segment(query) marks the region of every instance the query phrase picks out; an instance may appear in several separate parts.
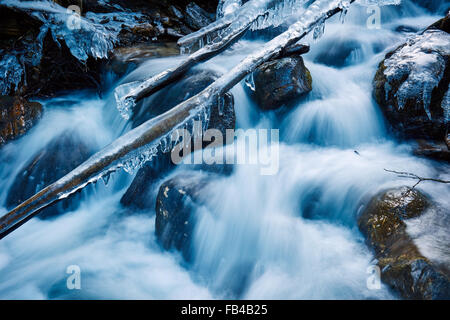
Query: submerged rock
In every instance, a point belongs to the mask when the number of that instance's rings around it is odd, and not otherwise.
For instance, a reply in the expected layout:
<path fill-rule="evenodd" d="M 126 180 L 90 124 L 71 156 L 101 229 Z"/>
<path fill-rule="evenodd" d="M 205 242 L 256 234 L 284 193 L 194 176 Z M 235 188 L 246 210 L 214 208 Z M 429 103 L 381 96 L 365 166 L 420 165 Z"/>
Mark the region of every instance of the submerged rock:
<path fill-rule="evenodd" d="M 159 58 L 179 55 L 179 48 L 175 42 L 167 42 L 165 43 L 160 43 L 142 44 L 134 46 L 117 48 L 113 52 L 112 57 L 106 65 L 106 69 L 112 71 L 118 75 L 121 76 L 133 69 L 143 62 L 150 58 Z"/>
<path fill-rule="evenodd" d="M 253 74 L 254 86 L 254 95 L 260 108 L 264 110 L 272 110 L 277 109 L 308 93 L 312 90 L 312 80 L 310 72 L 305 66 L 302 57 L 298 56 L 290 56 L 279 59 L 269 61 L 260 66 Z"/>
<path fill-rule="evenodd" d="M 436 142 L 428 140 L 418 140 L 417 145 L 414 149 L 413 153 L 418 156 L 422 156 L 440 161 L 445 161 L 450 162 L 450 150 L 449 145 L 444 142 Z"/>
<path fill-rule="evenodd" d="M 406 220 L 420 217 L 434 206 L 427 197 L 417 190 L 405 187 L 382 192 L 374 197 L 364 209 L 358 220 L 359 228 L 366 238 L 369 245 L 375 252 L 375 257 L 381 270 L 381 280 L 388 285 L 406 299 L 450 299 L 450 276 L 447 270 L 443 270 L 423 255 L 407 232 Z"/>
<path fill-rule="evenodd" d="M 218 78 L 220 74 L 207 70 L 199 70 L 190 72 L 177 82 L 168 86 L 145 100 L 137 106 L 137 110 L 131 118 L 132 126 L 135 127 L 152 118 L 170 109 L 185 100 L 197 94 Z M 154 205 L 154 198 L 152 197 L 153 185 L 156 180 L 169 172 L 177 166 L 172 161 L 170 153 L 160 153 L 157 158 L 147 164 L 137 172 L 136 176 L 122 198 L 120 203 L 125 207 L 140 209 L 151 209 Z M 208 129 L 218 129 L 225 137 L 226 129 L 234 129 L 236 118 L 234 107 L 234 100 L 231 95 L 231 99 L 226 99 L 222 116 L 220 115 L 217 106 L 212 106 Z M 223 166 L 209 166 L 205 165 L 202 169 L 207 167 L 205 171 L 212 171 L 227 172 L 228 168 L 224 169 Z"/>
<path fill-rule="evenodd" d="M 36 124 L 41 117 L 43 109 L 41 104 L 37 102 L 29 102 L 25 99 L 20 97 L 0 96 L 0 147 L 8 141 L 16 139 L 23 135 Z"/>
<path fill-rule="evenodd" d="M 360 42 L 354 39 L 340 38 L 338 37 L 337 39 L 333 38 L 332 41 L 328 41 L 326 46 L 323 46 L 323 51 L 318 54 L 314 60 L 314 62 L 322 64 L 329 66 L 340 68 L 349 65 L 353 60 L 362 55 L 362 47 Z"/>
<path fill-rule="evenodd" d="M 450 118 L 449 88 L 450 76 L 450 34 L 434 27 L 412 38 L 392 52 L 388 53 L 385 58 L 380 64 L 374 80 L 374 96 L 394 132 L 403 138 L 430 139 L 441 141 L 445 138 Z"/>
<path fill-rule="evenodd" d="M 158 195 L 156 201 L 156 211 L 155 232 L 157 239 L 165 250 L 175 249 L 182 252 L 184 258 L 188 261 L 190 260 L 190 250 L 192 239 L 192 234 L 195 224 L 196 219 L 194 214 L 197 208 L 204 203 L 206 195 L 205 191 L 210 185 L 214 176 L 204 174 L 192 173 L 184 173 L 176 176 L 164 182 L 159 189 Z"/>
<path fill-rule="evenodd" d="M 209 85 L 220 77 L 220 74 L 210 70 L 195 70 L 189 72 L 176 82 L 164 88 L 143 101 L 136 106 L 136 110 L 131 117 L 132 126 L 136 127 L 148 120 L 169 110 L 180 103 L 198 94 Z M 217 107 L 213 107 L 212 110 L 209 128 L 216 128 L 225 133 L 225 128 L 234 129 L 235 123 L 234 100 L 227 100 L 223 111 L 223 115 L 219 117 Z"/>
<path fill-rule="evenodd" d="M 12 209 L 45 187 L 67 174 L 87 159 L 94 151 L 84 143 L 76 132 L 68 131 L 50 141 L 48 145 L 34 155 L 31 159 L 20 171 L 17 175 L 8 193 L 6 201 L 6 205 L 8 209 Z M 44 219 L 50 218 L 58 215 L 70 209 L 75 209 L 78 205 L 81 198 L 81 194 L 77 193 L 66 199 L 50 206 L 43 210 L 37 217 Z"/>

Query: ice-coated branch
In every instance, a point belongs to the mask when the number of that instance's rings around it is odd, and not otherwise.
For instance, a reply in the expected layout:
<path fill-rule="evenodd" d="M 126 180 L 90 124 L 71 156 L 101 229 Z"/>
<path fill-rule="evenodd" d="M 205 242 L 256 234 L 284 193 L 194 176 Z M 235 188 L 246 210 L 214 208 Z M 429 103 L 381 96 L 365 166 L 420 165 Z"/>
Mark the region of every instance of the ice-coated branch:
<path fill-rule="evenodd" d="M 74 170 L 65 176 L 36 194 L 0 218 L 0 239 L 4 237 L 37 214 L 41 210 L 55 202 L 66 197 L 116 170 L 121 168 L 138 167 L 151 159 L 158 149 L 162 141 L 170 137 L 176 128 L 185 127 L 186 123 L 199 116 L 204 118 L 210 108 L 221 104 L 219 99 L 234 86 L 263 63 L 278 55 L 288 47 L 296 43 L 315 28 L 323 29 L 322 24 L 329 18 L 344 9 L 356 0 L 317 0 L 308 9 L 301 20 L 294 24 L 285 32 L 266 44 L 262 50 L 250 55 L 241 62 L 237 66 L 217 80 L 197 95 L 181 103 L 165 113 L 146 122 L 119 138 L 103 149 L 98 152 Z"/>
<path fill-rule="evenodd" d="M 226 31 L 230 32 L 239 25 L 244 26 L 249 25 L 261 15 L 265 13 L 270 6 L 281 0 L 250 0 L 238 9 L 226 14 L 219 18 L 214 22 L 199 30 L 179 39 L 177 44 L 181 47 L 189 47 L 202 41 L 219 31 L 228 28 L 232 23 L 234 26 Z M 218 12 L 220 17 L 220 3 Z"/>

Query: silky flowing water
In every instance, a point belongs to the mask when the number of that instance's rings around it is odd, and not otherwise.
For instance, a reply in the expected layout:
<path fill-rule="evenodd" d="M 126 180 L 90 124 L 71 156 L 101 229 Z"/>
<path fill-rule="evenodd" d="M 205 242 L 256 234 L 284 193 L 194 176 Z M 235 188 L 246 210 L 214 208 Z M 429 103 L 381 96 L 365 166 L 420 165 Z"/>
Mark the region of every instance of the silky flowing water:
<path fill-rule="evenodd" d="M 354 6 L 349 12 L 343 25 L 337 16 L 327 23 L 324 36 L 315 41 L 309 36 L 312 50 L 303 57 L 313 79 L 313 90 L 307 97 L 284 113 L 260 112 L 250 97 L 244 81 L 233 88 L 238 128 L 280 129 L 279 171 L 276 175 L 263 176 L 256 165 L 236 165 L 233 175 L 218 180 L 208 190 L 207 205 L 197 208 L 192 263 L 184 262 L 179 252 L 164 251 L 155 239 L 155 210 L 131 213 L 118 202 L 134 177 L 122 172 L 114 174 L 107 185 L 100 181 L 87 191 L 79 208 L 51 220 L 33 219 L 0 241 L 0 298 L 51 299 L 91 298 L 136 299 L 203 299 L 226 298 L 255 299 L 361 299 L 397 298 L 383 285 L 376 291 L 367 287 L 368 270 L 376 263 L 357 226 L 357 217 L 361 204 L 379 191 L 389 187 L 415 184 L 383 170 L 388 169 L 413 172 L 422 176 L 449 177 L 448 167 L 412 155 L 412 146 L 398 143 L 387 132 L 382 115 L 372 97 L 372 82 L 377 66 L 387 52 L 405 41 L 410 34 L 393 31 L 399 26 L 425 27 L 440 19 L 406 1 L 401 7 L 383 7 L 381 29 L 369 29 L 366 25 L 368 14 L 365 7 Z M 84 142 L 98 150 L 130 129 L 115 107 L 112 91 L 118 84 L 145 78 L 175 65 L 180 57 L 149 59 L 126 77 L 109 81 L 100 99 L 94 92 L 75 92 L 43 101 L 45 110 L 43 120 L 24 137 L 3 147 L 0 156 L 0 215 L 8 212 L 4 205 L 9 188 L 24 165 L 53 138 L 68 129 L 76 129 Z M 449 222 L 432 216 L 410 222 L 408 229 L 419 247 L 437 261 L 448 263 L 441 254 L 449 249 L 434 239 L 439 236 L 449 240 L 444 228 Z M 198 66 L 223 72 L 228 71 L 248 54 L 264 45 L 261 40 L 243 39 L 221 55 Z M 424 182 L 419 187 L 441 205 L 449 207 L 448 186 Z M 68 290 L 66 268 L 77 264 L 81 270 L 81 290 Z M 333 61 L 344 61 L 338 68 L 321 63 L 324 52 Z M 159 186 L 167 177 L 162 176 L 153 186 L 153 198 L 157 194 Z M 187 169 L 183 166 L 170 174 L 175 175 Z M 347 51 L 348 42 L 355 48 Z"/>

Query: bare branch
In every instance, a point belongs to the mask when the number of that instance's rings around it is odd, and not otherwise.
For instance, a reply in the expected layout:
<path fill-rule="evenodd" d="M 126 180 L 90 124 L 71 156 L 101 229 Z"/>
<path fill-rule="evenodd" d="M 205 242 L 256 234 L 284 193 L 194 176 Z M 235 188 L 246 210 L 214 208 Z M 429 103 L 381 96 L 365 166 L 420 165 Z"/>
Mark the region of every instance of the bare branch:
<path fill-rule="evenodd" d="M 450 182 L 450 181 L 446 180 L 439 179 L 433 178 L 428 178 L 419 176 L 413 173 L 397 171 L 392 170 L 384 169 L 384 171 L 396 174 L 398 175 L 398 177 L 404 178 L 408 178 L 418 180 L 418 184 L 425 181 L 431 181 L 440 183 L 449 184 Z"/>

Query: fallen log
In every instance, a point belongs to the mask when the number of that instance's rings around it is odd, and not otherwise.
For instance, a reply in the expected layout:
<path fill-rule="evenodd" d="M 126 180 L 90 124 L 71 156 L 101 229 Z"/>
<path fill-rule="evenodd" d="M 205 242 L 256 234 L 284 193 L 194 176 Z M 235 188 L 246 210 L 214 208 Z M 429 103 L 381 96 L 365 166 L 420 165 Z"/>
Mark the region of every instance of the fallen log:
<path fill-rule="evenodd" d="M 161 141 L 173 137 L 174 129 L 184 127 L 193 119 L 200 117 L 205 120 L 209 109 L 217 104 L 229 90 L 257 68 L 257 67 L 281 53 L 286 48 L 294 44 L 316 28 L 323 28 L 323 22 L 343 10 L 342 0 L 317 0 L 308 8 L 302 20 L 294 24 L 285 32 L 266 44 L 262 50 L 248 56 L 234 68 L 213 83 L 197 95 L 181 103 L 165 113 L 146 122 L 122 136 L 95 154 L 85 162 L 68 174 L 36 194 L 0 218 L 0 239 L 4 237 L 33 217 L 41 210 L 59 200 L 66 198 L 75 192 L 121 168 L 127 170 L 131 168 L 137 168 L 147 161 L 150 161 L 158 150 Z M 344 1 L 349 4 L 356 0 Z"/>

